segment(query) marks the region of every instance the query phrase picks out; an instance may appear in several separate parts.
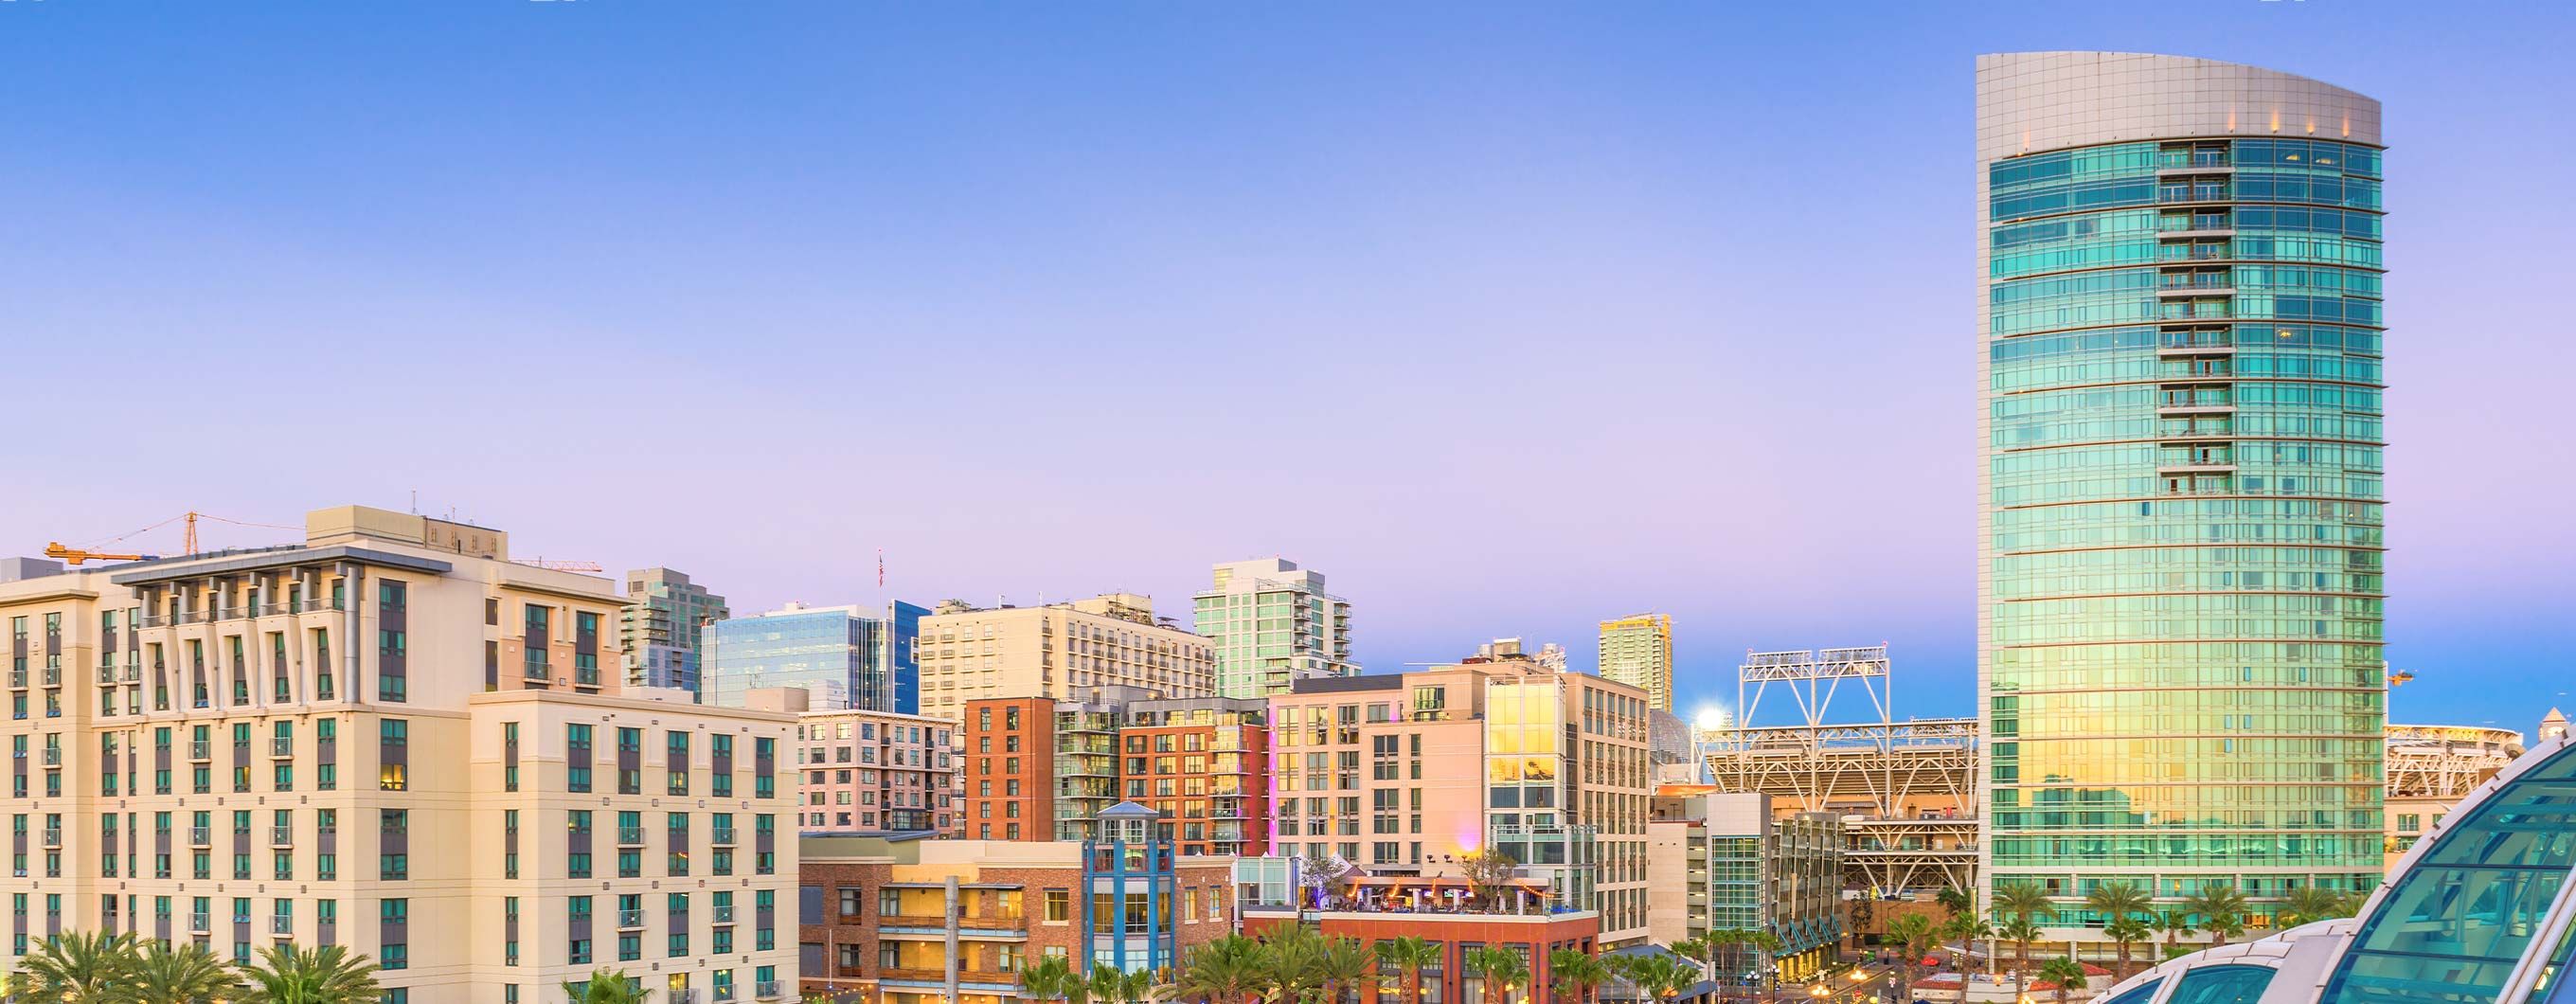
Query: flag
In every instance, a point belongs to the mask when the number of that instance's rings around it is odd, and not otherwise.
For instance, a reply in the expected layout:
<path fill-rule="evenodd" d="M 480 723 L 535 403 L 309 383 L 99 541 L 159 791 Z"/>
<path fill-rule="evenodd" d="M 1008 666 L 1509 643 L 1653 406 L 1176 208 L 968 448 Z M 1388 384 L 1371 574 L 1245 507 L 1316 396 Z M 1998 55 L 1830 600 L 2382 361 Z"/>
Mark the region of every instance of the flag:
<path fill-rule="evenodd" d="M 880 546 L 877 550 L 877 584 L 882 589 L 885 584 L 885 566 L 883 550 Z"/>

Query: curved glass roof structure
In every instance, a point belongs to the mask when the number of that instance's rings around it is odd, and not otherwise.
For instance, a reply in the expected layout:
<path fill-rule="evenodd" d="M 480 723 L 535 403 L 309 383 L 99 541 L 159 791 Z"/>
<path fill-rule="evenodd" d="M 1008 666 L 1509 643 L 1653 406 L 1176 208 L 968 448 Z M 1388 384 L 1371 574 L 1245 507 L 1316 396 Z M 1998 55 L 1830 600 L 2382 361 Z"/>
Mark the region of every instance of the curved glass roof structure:
<path fill-rule="evenodd" d="M 2576 1004 L 2576 835 L 2576 746 L 2563 737 L 2538 745 L 2466 798 L 2401 863 L 2354 917 L 2306 925 L 2257 941 L 2227 945 L 2171 960 L 2110 987 L 2100 999 L 2111 1004 Z"/>

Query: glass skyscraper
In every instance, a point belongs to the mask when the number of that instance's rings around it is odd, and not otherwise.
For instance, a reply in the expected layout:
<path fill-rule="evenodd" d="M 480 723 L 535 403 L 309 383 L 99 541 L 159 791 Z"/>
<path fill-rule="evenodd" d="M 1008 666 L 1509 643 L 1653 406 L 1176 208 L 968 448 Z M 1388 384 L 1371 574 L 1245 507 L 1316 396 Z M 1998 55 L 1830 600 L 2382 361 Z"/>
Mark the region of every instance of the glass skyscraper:
<path fill-rule="evenodd" d="M 750 689 L 796 687 L 806 689 L 812 710 L 863 710 L 918 714 L 919 665 L 916 647 L 919 621 L 927 609 L 896 601 L 883 613 L 847 606 L 819 608 L 790 604 L 782 610 L 717 622 L 708 634 L 704 703 L 743 707 Z"/>
<path fill-rule="evenodd" d="M 2362 95 L 2274 71 L 2185 57 L 2059 51 L 1983 56 L 1977 62 L 1980 297 L 1980 702 L 1988 733 L 1980 782 L 1989 830 L 1980 847 L 1985 884 L 2031 883 L 2060 898 L 2052 937 L 2099 936 L 2080 898 L 2107 881 L 2133 882 L 2168 908 L 2211 884 L 2230 883 L 2252 900 L 2255 928 L 2269 924 L 2270 900 L 2299 885 L 2366 891 L 2380 879 L 2384 578 L 2380 106 Z"/>

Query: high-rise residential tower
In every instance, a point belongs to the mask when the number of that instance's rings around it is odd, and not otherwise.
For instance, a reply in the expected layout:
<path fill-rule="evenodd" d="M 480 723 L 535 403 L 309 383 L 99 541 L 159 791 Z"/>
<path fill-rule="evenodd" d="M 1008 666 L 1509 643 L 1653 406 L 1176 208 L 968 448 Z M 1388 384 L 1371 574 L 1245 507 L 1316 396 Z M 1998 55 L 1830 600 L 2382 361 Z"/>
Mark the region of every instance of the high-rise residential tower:
<path fill-rule="evenodd" d="M 630 571 L 624 576 L 629 603 L 620 615 L 620 642 L 625 654 L 624 669 L 628 685 L 678 689 L 695 694 L 700 690 L 704 626 L 728 618 L 725 598 L 693 583 L 686 575 L 670 568 L 657 567 Z"/>
<path fill-rule="evenodd" d="M 1212 697 L 1213 665 L 1208 641 L 1152 613 L 1150 597 L 1132 594 L 1106 594 L 1088 599 L 1033 607 L 978 608 L 957 600 L 943 601 L 935 612 L 919 620 L 921 713 L 956 720 L 977 700 L 1044 697 L 1073 702 L 1098 702 L 1131 688 L 1137 699 Z M 1110 802 L 1084 808 L 1078 817 L 1085 821 Z"/>
<path fill-rule="evenodd" d="M 1286 692 L 1296 680 L 1359 674 L 1361 668 L 1350 660 L 1349 603 L 1325 592 L 1325 576 L 1284 560 L 1273 558 L 1216 564 L 1210 589 L 1194 596 L 1195 628 L 1215 646 L 1220 697 L 1257 698 Z"/>
<path fill-rule="evenodd" d="M 1671 623 L 1669 615 L 1649 613 L 1600 622 L 1599 649 L 1599 676 L 1647 691 L 1653 709 L 1670 712 L 1673 707 L 1673 673 Z"/>
<path fill-rule="evenodd" d="M 2380 879 L 2383 711 L 2381 109 L 2371 98 L 2285 73 L 2200 59 L 2123 53 L 2049 52 L 1981 56 L 1976 65 L 1980 401 L 1980 701 L 1987 734 L 1980 784 L 1989 815 L 1980 871 L 1989 886 L 2028 882 L 2059 898 L 2052 938 L 2099 934 L 2081 898 L 2104 881 L 2134 882 L 2168 908 L 2207 886 L 2230 883 L 2252 900 L 2252 926 L 2271 924 L 2275 898 L 2298 886 L 2367 891 Z"/>

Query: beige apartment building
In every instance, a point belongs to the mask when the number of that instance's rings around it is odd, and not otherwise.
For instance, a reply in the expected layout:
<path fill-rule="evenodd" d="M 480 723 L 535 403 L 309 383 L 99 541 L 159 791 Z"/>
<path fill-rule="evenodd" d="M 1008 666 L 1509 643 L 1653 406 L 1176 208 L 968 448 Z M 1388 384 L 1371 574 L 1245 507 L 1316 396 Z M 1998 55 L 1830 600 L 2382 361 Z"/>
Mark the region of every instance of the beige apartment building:
<path fill-rule="evenodd" d="M 1580 909 L 1599 910 L 1603 945 L 1630 944 L 1646 936 L 1647 698 L 1640 689 L 1591 676 L 1552 671 L 1531 659 L 1441 666 L 1419 672 L 1302 680 L 1272 699 L 1273 855 L 1335 854 L 1375 876 L 1455 877 L 1462 857 L 1491 847 L 1520 863 L 1523 876 L 1546 881 L 1551 893 Z"/>
<path fill-rule="evenodd" d="M 1131 594 L 1107 594 L 1086 600 L 1029 607 L 976 608 L 954 600 L 943 602 L 932 615 L 921 618 L 916 649 L 920 664 L 920 713 L 952 720 L 960 719 L 968 702 L 981 699 L 1045 697 L 1060 701 L 1093 701 L 1103 687 L 1134 687 L 1155 700 L 1214 696 L 1214 653 L 1208 640 L 1153 616 L 1150 598 Z"/>
<path fill-rule="evenodd" d="M 676 1004 L 777 998 L 796 982 L 794 951 L 775 932 L 795 884 L 794 777 L 780 766 L 794 716 L 669 702 L 674 692 L 624 688 L 613 624 L 625 601 L 606 580 L 510 563 L 505 533 L 357 506 L 310 513 L 305 543 L 80 569 L 0 583 L 0 621 L 10 629 L 12 871 L 7 965 L 54 932 L 102 929 L 199 944 L 236 961 L 271 943 L 340 944 L 380 961 L 388 1001 L 496 1004 L 549 996 L 596 965 L 619 965 Z"/>

